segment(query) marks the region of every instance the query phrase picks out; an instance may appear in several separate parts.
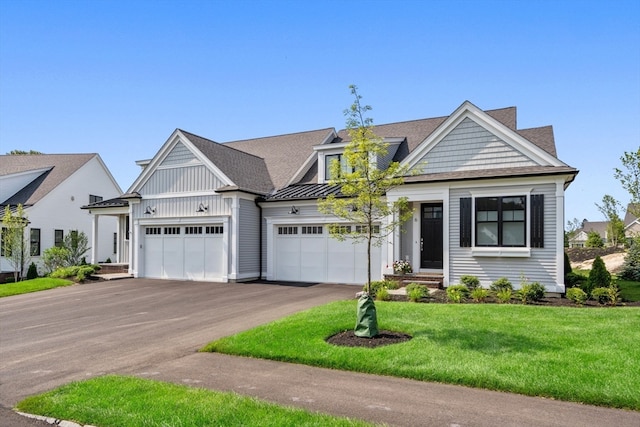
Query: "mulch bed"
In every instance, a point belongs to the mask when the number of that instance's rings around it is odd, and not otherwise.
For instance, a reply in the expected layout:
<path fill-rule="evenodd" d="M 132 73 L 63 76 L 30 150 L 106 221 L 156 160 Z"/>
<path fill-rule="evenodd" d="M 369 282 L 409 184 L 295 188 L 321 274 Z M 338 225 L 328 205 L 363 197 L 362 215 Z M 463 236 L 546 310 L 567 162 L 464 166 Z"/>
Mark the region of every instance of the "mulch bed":
<path fill-rule="evenodd" d="M 377 336 L 370 338 L 356 336 L 353 330 L 347 330 L 334 335 L 326 339 L 327 342 L 331 344 L 340 346 L 373 348 L 386 345 L 395 344 L 408 341 L 412 338 L 410 335 L 398 332 L 384 330 L 380 330 Z"/>

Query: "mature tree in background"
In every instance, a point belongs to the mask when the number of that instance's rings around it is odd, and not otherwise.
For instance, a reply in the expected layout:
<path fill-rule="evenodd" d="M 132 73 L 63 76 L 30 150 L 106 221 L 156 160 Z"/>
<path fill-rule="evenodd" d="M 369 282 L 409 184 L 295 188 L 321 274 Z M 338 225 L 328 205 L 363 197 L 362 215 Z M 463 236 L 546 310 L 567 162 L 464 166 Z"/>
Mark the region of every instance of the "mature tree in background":
<path fill-rule="evenodd" d="M 39 155 L 44 153 L 34 150 L 25 151 L 23 150 L 12 150 L 8 153 L 6 154 L 11 155 Z"/>
<path fill-rule="evenodd" d="M 8 260 L 12 267 L 14 272 L 14 281 L 17 282 L 18 278 L 22 278 L 25 266 L 29 258 L 29 251 L 25 236 L 25 228 L 29 222 L 22 205 L 18 205 L 15 211 L 12 211 L 10 207 L 6 205 L 2 221 L 2 232 L 1 236 L 2 252 L 1 256 Z"/>
<path fill-rule="evenodd" d="M 596 206 L 605 217 L 608 223 L 607 226 L 607 232 L 608 242 L 613 246 L 617 246 L 625 241 L 624 224 L 623 220 L 619 216 L 618 211 L 621 207 L 621 204 L 609 195 L 603 196 L 601 205 L 596 203 Z"/>
<path fill-rule="evenodd" d="M 619 180 L 623 188 L 631 195 L 630 206 L 630 212 L 637 217 L 640 217 L 640 147 L 634 152 L 625 152 L 623 156 L 620 159 L 624 169 L 616 168 L 614 170 L 614 177 Z"/>
<path fill-rule="evenodd" d="M 328 225 L 331 237 L 341 240 L 350 239 L 353 243 L 367 242 L 367 281 L 364 294 L 359 302 L 359 314 L 355 334 L 362 337 L 371 337 L 378 334 L 374 303 L 371 294 L 371 246 L 380 246 L 397 227 L 412 216 L 406 197 L 390 204 L 386 198 L 386 193 L 391 189 L 403 184 L 405 175 L 409 173 L 408 168 L 394 161 L 382 170 L 378 168 L 377 159 L 383 158 L 388 150 L 388 144 L 375 134 L 372 119 L 362 116 L 372 108 L 367 105 L 363 106 L 356 86 L 351 85 L 350 90 L 355 100 L 349 109 L 345 110 L 347 130 L 351 140 L 344 149 L 343 157 L 347 162 L 335 160 L 330 165 L 331 178 L 328 184 L 339 186 L 342 194 L 338 197 L 331 195 L 319 202 L 319 210 L 323 213 L 333 215 L 344 222 Z M 360 310 L 361 305 L 373 310 L 370 320 L 364 319 L 361 323 Z"/>
<path fill-rule="evenodd" d="M 572 220 L 568 221 L 565 229 L 564 238 L 564 246 L 567 247 L 569 246 L 569 241 L 577 234 L 580 229 L 582 229 L 584 220 L 580 222 L 576 217 Z"/>

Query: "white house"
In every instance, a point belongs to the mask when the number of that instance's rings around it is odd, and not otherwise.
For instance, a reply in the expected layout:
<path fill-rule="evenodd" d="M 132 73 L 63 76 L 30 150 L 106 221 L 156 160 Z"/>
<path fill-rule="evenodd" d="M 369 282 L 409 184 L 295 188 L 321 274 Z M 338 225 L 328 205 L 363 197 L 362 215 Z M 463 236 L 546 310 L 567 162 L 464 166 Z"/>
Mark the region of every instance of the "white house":
<path fill-rule="evenodd" d="M 104 261 L 108 258 L 115 259 L 116 232 L 118 223 L 116 219 L 107 217 L 100 221 L 100 233 L 94 234 L 94 219 L 81 206 L 118 196 L 122 191 L 98 154 L 34 154 L 32 155 L 0 155 L 0 209 L 3 214 L 7 206 L 13 209 L 21 203 L 28 220 L 26 239 L 29 243 L 30 262 L 34 262 L 41 267 L 41 258 L 44 251 L 49 248 L 60 244 L 65 235 L 73 230 L 83 231 L 89 238 L 89 243 L 98 257 L 95 261 Z M 0 263 L 0 271 L 13 271 L 13 266 L 2 256 Z"/>
<path fill-rule="evenodd" d="M 216 281 L 239 281 L 259 278 L 276 281 L 327 282 L 362 284 L 366 277 L 365 245 L 336 241 L 328 236 L 327 225 L 337 219 L 318 212 L 317 200 L 341 189 L 328 185 L 330 160 L 339 159 L 349 139 L 345 130 L 326 129 L 219 144 L 179 129 L 174 131 L 151 160 L 138 162 L 143 171 L 124 196 L 86 206 L 93 215 L 114 215 L 121 219 L 120 235 L 131 273 L 138 277 Z M 404 185 L 386 194 L 389 201 L 407 196 L 414 210 L 414 218 L 373 252 L 374 280 L 390 272 L 393 260 L 408 259 L 417 273 L 440 275 L 444 286 L 457 283 L 463 274 L 476 275 L 485 286 L 504 275 L 519 285 L 522 276 L 545 285 L 548 292 L 564 292 L 563 247 L 564 192 L 579 171 L 557 159 L 552 127 L 517 129 L 515 107 L 485 111 L 466 101 L 448 116 L 375 126 L 374 131 L 389 143 L 388 157 L 376 161 L 380 168 L 394 160 L 409 165 L 416 174 L 406 177 Z"/>

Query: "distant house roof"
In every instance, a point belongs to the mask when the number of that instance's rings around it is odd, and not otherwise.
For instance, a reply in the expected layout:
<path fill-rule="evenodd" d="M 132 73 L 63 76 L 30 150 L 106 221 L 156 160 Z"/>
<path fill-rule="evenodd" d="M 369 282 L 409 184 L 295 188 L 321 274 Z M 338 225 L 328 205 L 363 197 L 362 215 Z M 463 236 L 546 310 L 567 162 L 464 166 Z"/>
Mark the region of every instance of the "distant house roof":
<path fill-rule="evenodd" d="M 14 206 L 20 204 L 27 207 L 33 205 L 64 181 L 98 154 L 43 154 L 21 155 L 0 155 L 0 178 L 32 171 L 43 171 L 36 178 L 7 199 L 0 202 L 2 206 Z"/>

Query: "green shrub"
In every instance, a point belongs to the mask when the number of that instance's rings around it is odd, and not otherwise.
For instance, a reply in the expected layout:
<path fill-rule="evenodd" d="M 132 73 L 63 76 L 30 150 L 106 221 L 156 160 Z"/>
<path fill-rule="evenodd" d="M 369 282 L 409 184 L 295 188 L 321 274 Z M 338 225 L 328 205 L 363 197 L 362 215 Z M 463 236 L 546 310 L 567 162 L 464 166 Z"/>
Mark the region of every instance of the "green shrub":
<path fill-rule="evenodd" d="M 33 262 L 31 262 L 31 263 L 29 266 L 26 277 L 27 280 L 30 280 L 38 278 L 38 273 L 36 264 Z"/>
<path fill-rule="evenodd" d="M 411 283 L 406 286 L 406 292 L 408 297 L 410 301 L 415 302 L 430 295 L 427 286 L 421 284 L 415 283 Z"/>
<path fill-rule="evenodd" d="M 618 278 L 625 280 L 634 281 L 640 281 L 640 237 L 634 238 L 630 247 L 626 255 L 625 256 L 623 265 L 619 274 L 618 273 Z"/>
<path fill-rule="evenodd" d="M 532 283 L 527 283 L 523 285 L 517 292 L 518 297 L 522 303 L 527 304 L 538 302 L 544 298 L 545 294 L 545 290 L 544 286 L 537 282 Z"/>
<path fill-rule="evenodd" d="M 500 290 L 496 292 L 496 298 L 497 296 L 499 302 L 502 303 L 507 303 L 511 300 L 512 294 L 512 290 L 507 288 Z"/>
<path fill-rule="evenodd" d="M 394 280 L 385 280 L 385 287 L 388 289 L 392 290 L 399 289 L 400 285 L 398 281 Z"/>
<path fill-rule="evenodd" d="M 598 302 L 599 304 L 604 305 L 608 303 L 609 301 L 609 289 L 604 287 L 599 287 L 594 289 L 593 289 L 591 293 L 591 298 Z"/>
<path fill-rule="evenodd" d="M 481 303 L 485 301 L 489 294 L 489 290 L 485 289 L 481 287 L 477 287 L 471 291 L 470 295 L 474 302 L 476 302 Z"/>
<path fill-rule="evenodd" d="M 587 235 L 587 240 L 584 245 L 588 248 L 600 248 L 604 247 L 604 243 L 601 237 L 598 232 L 594 231 L 590 231 Z"/>
<path fill-rule="evenodd" d="M 594 260 L 593 265 L 588 277 L 587 281 L 583 284 L 582 289 L 589 295 L 591 295 L 591 291 L 596 288 L 601 287 L 609 287 L 611 283 L 611 274 L 607 270 L 603 260 L 600 256 L 596 256 Z"/>
<path fill-rule="evenodd" d="M 61 247 L 54 247 L 56 246 L 44 250 L 43 254 L 42 259 L 44 265 L 45 271 L 48 274 L 68 265 L 67 261 L 69 257 L 69 252 L 67 248 Z"/>
<path fill-rule="evenodd" d="M 565 251 L 564 254 L 564 272 L 565 278 L 568 274 L 572 273 L 572 269 L 569 257 L 567 253 Z"/>
<path fill-rule="evenodd" d="M 565 286 L 568 287 L 581 287 L 583 284 L 587 279 L 587 277 L 581 274 L 573 272 L 571 272 L 566 275 L 565 276 Z"/>
<path fill-rule="evenodd" d="M 51 273 L 49 276 L 55 278 L 73 278 L 77 281 L 82 282 L 88 277 L 93 274 L 100 269 L 100 266 L 88 264 L 87 265 L 64 267 L 60 268 Z"/>
<path fill-rule="evenodd" d="M 505 277 L 502 277 L 492 283 L 490 287 L 491 291 L 498 292 L 502 290 L 509 289 L 507 290 L 513 291 L 513 287 L 511 282 Z"/>
<path fill-rule="evenodd" d="M 611 282 L 613 283 L 608 287 L 609 297 L 609 304 L 613 306 L 617 305 L 621 298 L 621 294 L 619 288 L 615 282 Z"/>
<path fill-rule="evenodd" d="M 455 303 L 460 303 L 467 297 L 469 293 L 469 289 L 464 285 L 460 284 L 461 285 L 455 285 L 447 287 L 446 291 L 448 300 Z"/>
<path fill-rule="evenodd" d="M 478 278 L 478 277 L 471 275 L 462 275 L 460 279 L 460 284 L 465 285 L 468 289 L 472 291 L 479 287 L 480 286 L 480 282 Z"/>
<path fill-rule="evenodd" d="M 370 285 L 371 290 L 370 294 L 374 299 L 378 292 L 382 289 L 398 289 L 398 282 L 391 280 L 382 280 L 380 281 L 372 281 Z M 366 291 L 366 286 L 365 284 L 362 291 Z"/>
<path fill-rule="evenodd" d="M 388 301 L 392 298 L 391 297 L 386 287 L 383 287 L 379 288 L 376 294 L 376 300 L 381 301 Z"/>
<path fill-rule="evenodd" d="M 567 289 L 566 293 L 566 297 L 570 300 L 574 302 L 576 304 L 581 306 L 582 305 L 587 301 L 588 297 L 588 295 L 580 288 L 574 287 L 576 288 L 571 288 Z"/>

